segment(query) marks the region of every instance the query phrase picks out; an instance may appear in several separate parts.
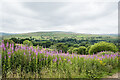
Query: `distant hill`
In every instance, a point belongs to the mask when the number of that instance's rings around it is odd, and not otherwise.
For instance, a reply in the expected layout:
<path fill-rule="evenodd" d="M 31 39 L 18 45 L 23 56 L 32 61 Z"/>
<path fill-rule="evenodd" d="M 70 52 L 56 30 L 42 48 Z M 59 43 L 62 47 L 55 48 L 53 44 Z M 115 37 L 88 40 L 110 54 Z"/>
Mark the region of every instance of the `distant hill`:
<path fill-rule="evenodd" d="M 8 33 L 0 32 L 0 36 L 9 35 L 13 35 L 15 33 Z"/>
<path fill-rule="evenodd" d="M 106 35 L 114 36 L 118 37 L 118 34 L 108 34 Z"/>
<path fill-rule="evenodd" d="M 32 32 L 28 33 L 14 34 L 2 33 L 3 36 L 4 34 L 4 38 L 10 38 L 14 37 L 19 38 L 30 38 L 30 37 L 38 39 L 56 39 L 69 38 L 73 38 L 80 39 L 84 37 L 85 38 L 94 37 L 92 38 L 99 37 L 106 38 L 107 37 L 116 38 L 117 36 L 106 35 L 100 34 L 89 34 L 77 33 L 71 32 L 57 31 L 50 31 L 48 32 Z"/>

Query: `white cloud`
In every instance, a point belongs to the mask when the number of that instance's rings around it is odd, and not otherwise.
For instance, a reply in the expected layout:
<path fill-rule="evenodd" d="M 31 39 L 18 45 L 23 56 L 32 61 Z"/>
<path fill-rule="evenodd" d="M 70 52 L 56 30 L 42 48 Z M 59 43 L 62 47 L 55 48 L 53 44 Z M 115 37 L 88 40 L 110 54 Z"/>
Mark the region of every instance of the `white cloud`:
<path fill-rule="evenodd" d="M 14 0 L 10 2 L 7 0 L 6 0 L 2 2 L 2 16 L 0 16 L 3 20 L 2 29 L 1 31 L 6 32 L 14 32 L 19 33 L 26 32 L 45 31 L 54 31 L 56 30 L 77 32 L 82 33 L 117 33 L 118 26 L 117 23 L 118 22 L 117 17 L 118 17 L 117 12 L 118 12 L 117 7 L 117 0 L 111 0 L 114 2 L 108 2 L 108 0 L 104 0 L 103 2 L 99 0 L 101 2 L 96 2 L 97 1 L 93 0 L 94 2 L 81 2 L 75 3 L 77 2 L 63 3 L 58 3 L 53 2 L 49 3 L 49 2 L 44 3 L 40 2 L 35 3 L 33 2 L 17 2 L 17 0 Z M 89 0 L 84 0 L 87 1 Z"/>
<path fill-rule="evenodd" d="M 4 0 L 2 1 L 9 2 L 118 2 L 120 0 Z"/>
<path fill-rule="evenodd" d="M 77 25 L 76 26 L 74 29 L 74 31 L 82 33 L 98 33 L 96 34 L 105 33 L 110 34 L 114 33 L 118 33 L 118 18 L 117 20 L 118 16 L 117 18 L 118 14 L 117 16 L 118 11 L 116 9 L 116 11 L 109 15 L 96 19 L 85 21 L 84 22 Z"/>

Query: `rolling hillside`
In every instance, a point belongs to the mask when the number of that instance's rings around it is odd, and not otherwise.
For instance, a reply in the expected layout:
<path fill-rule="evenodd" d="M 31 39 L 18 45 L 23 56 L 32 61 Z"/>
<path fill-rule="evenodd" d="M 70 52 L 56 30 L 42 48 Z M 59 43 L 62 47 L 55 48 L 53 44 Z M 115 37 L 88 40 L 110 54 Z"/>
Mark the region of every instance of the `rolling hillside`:
<path fill-rule="evenodd" d="M 14 37 L 19 38 L 28 38 L 32 37 L 38 39 L 56 39 L 69 38 L 74 38 L 78 39 L 85 38 L 91 38 L 89 37 L 97 38 L 95 37 L 100 38 L 106 38 L 104 39 L 109 38 L 114 39 L 118 37 L 109 35 L 105 35 L 101 34 L 103 35 L 97 34 L 84 34 L 78 33 L 68 32 L 57 31 L 53 31 L 49 32 L 35 32 L 29 33 L 15 34 L 6 34 L 4 33 L 3 37 L 4 35 L 4 39 L 8 38 L 6 39 Z"/>

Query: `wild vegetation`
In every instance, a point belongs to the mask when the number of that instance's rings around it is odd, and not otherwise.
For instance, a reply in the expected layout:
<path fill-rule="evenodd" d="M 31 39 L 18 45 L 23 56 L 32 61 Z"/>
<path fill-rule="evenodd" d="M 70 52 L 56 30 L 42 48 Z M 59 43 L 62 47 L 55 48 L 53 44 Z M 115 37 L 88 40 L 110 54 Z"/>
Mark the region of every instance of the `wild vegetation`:
<path fill-rule="evenodd" d="M 44 34 L 41 39 L 36 38 L 32 36 L 33 34 L 26 38 L 25 36 L 21 38 L 22 37 L 13 37 L 17 35 L 11 35 L 13 36 L 7 39 L 6 37 L 1 44 L 2 54 L 0 54 L 2 61 L 2 77 L 5 78 L 86 78 L 90 79 L 99 78 L 103 78 L 107 76 L 117 72 L 119 68 L 118 60 L 120 55 L 119 54 L 119 46 L 117 42 L 118 41 L 116 37 L 92 35 L 88 37 L 84 35 L 81 37 L 73 38 L 72 34 L 74 35 L 76 34 L 71 33 L 67 33 L 65 34 L 69 37 L 66 37 L 59 33 L 59 35 L 61 35 L 56 38 L 52 39 L 53 35 L 55 36 L 55 34 L 51 34 L 47 35 L 47 39 L 45 39 L 45 35 L 47 34 L 43 33 Z M 77 36 L 81 36 L 77 34 L 75 35 Z M 67 35 L 71 34 L 71 36 Z M 62 38 L 58 38 L 58 37 L 60 37 Z M 22 36 L 24 35 L 23 33 Z"/>
<path fill-rule="evenodd" d="M 67 53 L 67 54 L 60 52 L 62 53 L 59 53 L 55 51 L 49 51 L 42 49 L 42 50 L 38 47 L 34 49 L 31 45 L 31 47 L 25 46 L 16 46 L 14 49 L 14 44 L 9 44 L 7 41 L 7 44 L 2 43 L 1 47 L 2 47 L 3 52 L 2 53 L 2 77 L 5 78 L 13 77 L 24 78 L 43 78 L 47 77 L 62 78 L 99 78 L 103 77 L 107 74 L 113 73 L 112 72 L 112 70 L 117 69 L 118 63 L 118 53 L 116 53 L 109 55 L 105 55 L 101 57 L 96 56 L 98 55 L 80 56 L 76 55 Z"/>

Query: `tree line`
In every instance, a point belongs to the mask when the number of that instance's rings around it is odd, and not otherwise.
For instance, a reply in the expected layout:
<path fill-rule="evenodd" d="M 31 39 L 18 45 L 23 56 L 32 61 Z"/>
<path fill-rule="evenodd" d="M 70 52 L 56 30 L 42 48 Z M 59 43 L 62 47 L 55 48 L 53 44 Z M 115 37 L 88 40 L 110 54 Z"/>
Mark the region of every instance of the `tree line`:
<path fill-rule="evenodd" d="M 23 44 L 23 42 L 26 43 L 28 43 L 23 41 L 27 40 L 32 42 L 29 44 L 32 44 L 34 46 L 40 46 L 44 48 L 56 49 L 56 50 L 60 51 L 61 50 L 66 53 L 69 52 L 70 53 L 74 53 L 72 52 L 76 53 L 74 52 L 79 53 L 81 52 L 86 54 L 90 53 L 88 52 L 90 47 L 96 43 L 104 41 L 105 42 L 114 43 L 119 49 L 120 45 L 119 47 L 118 42 L 117 40 L 107 40 L 103 39 L 105 40 L 100 39 L 96 40 L 98 39 L 91 39 L 93 38 L 89 39 L 84 40 L 84 39 L 79 40 L 72 38 L 65 38 L 57 40 L 53 39 L 46 40 L 42 40 L 30 37 L 31 38 L 26 38 L 22 39 L 18 38 L 13 38 L 9 39 L 11 40 L 18 44 Z M 81 50 L 83 51 L 78 51 Z"/>

